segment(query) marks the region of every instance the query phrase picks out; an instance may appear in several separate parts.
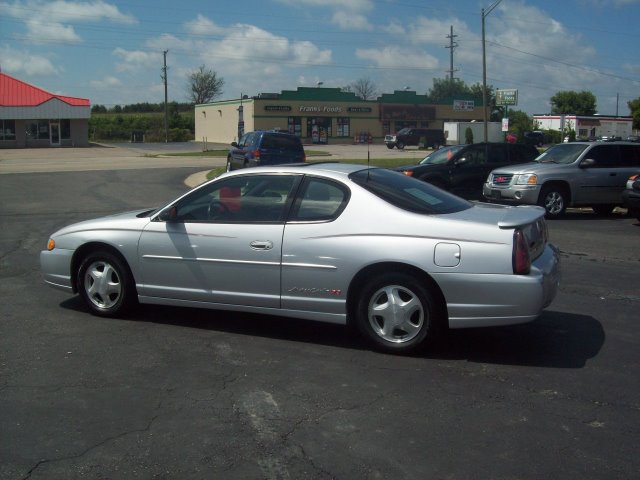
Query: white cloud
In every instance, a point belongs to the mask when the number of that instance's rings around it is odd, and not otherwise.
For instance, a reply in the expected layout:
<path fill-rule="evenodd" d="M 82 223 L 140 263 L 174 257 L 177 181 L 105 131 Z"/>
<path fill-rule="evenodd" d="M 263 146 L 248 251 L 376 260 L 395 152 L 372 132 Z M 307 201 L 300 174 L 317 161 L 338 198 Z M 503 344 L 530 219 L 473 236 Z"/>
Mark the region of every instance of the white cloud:
<path fill-rule="evenodd" d="M 379 67 L 386 68 L 425 69 L 433 69 L 438 67 L 438 59 L 424 52 L 407 50 L 406 46 L 388 46 L 382 49 L 372 48 L 374 49 L 356 49 L 356 55 L 358 58 L 370 61 Z"/>
<path fill-rule="evenodd" d="M 353 31 L 369 31 L 373 30 L 373 25 L 370 24 L 366 16 L 346 11 L 341 10 L 335 12 L 332 17 L 332 23 L 344 30 Z"/>
<path fill-rule="evenodd" d="M 188 33 L 192 35 L 217 35 L 225 33 L 228 30 L 216 24 L 211 20 L 199 13 L 195 19 L 185 23 L 185 28 Z"/>
<path fill-rule="evenodd" d="M 77 24 L 98 23 L 106 21 L 123 24 L 134 24 L 138 21 L 131 15 L 124 14 L 115 6 L 100 0 L 89 2 L 77 2 L 62 0 L 49 1 L 37 0 L 31 0 L 23 1 L 17 0 L 12 4 L 0 4 L 0 13 L 23 21 L 26 28 L 26 33 L 30 41 L 37 43 L 47 42 L 78 43 L 82 40 L 71 24 Z"/>
<path fill-rule="evenodd" d="M 2 58 L 2 70 L 12 75 L 19 76 L 23 74 L 29 76 L 56 76 L 61 74 L 61 69 L 53 64 L 50 59 L 44 56 L 32 53 L 28 51 L 18 51 L 4 46 L 0 51 L 0 58 Z"/>
<path fill-rule="evenodd" d="M 99 80 L 92 80 L 89 84 L 93 87 L 101 89 L 105 89 L 114 88 L 122 86 L 122 82 L 118 78 L 111 76 L 106 77 Z"/>
<path fill-rule="evenodd" d="M 280 3 L 295 7 L 320 7 L 324 9 L 347 9 L 355 12 L 370 11 L 373 7 L 373 2 L 370 0 L 276 0 Z"/>
<path fill-rule="evenodd" d="M 131 51 L 120 48 L 115 48 L 112 53 L 123 61 L 115 66 L 118 71 L 133 71 L 141 69 L 145 69 L 152 66 L 161 66 L 161 56 L 156 53 L 145 51 L 135 50 L 137 51 Z"/>

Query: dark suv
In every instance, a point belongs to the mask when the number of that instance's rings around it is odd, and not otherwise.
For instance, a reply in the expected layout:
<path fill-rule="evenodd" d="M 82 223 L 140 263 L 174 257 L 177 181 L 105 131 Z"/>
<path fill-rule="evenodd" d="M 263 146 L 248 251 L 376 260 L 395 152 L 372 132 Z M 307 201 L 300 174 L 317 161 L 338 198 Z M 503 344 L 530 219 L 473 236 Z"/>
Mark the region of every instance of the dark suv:
<path fill-rule="evenodd" d="M 419 164 L 394 168 L 406 175 L 414 177 L 468 199 L 481 199 L 483 185 L 489 172 L 501 166 L 530 162 L 540 154 L 534 146 L 525 144 L 493 143 L 478 143 L 469 145 L 454 145 L 435 151 L 423 159 Z"/>
<path fill-rule="evenodd" d="M 238 142 L 233 142 L 227 157 L 227 171 L 243 168 L 258 166 L 305 162 L 306 157 L 301 140 L 297 136 L 285 133 L 266 131 L 256 131 L 244 134 Z"/>
<path fill-rule="evenodd" d="M 443 130 L 418 128 L 403 128 L 394 135 L 386 135 L 384 140 L 387 148 L 392 149 L 395 147 L 402 149 L 406 146 L 419 146 L 421 139 L 424 139 L 424 147 L 438 148 L 446 143 Z"/>

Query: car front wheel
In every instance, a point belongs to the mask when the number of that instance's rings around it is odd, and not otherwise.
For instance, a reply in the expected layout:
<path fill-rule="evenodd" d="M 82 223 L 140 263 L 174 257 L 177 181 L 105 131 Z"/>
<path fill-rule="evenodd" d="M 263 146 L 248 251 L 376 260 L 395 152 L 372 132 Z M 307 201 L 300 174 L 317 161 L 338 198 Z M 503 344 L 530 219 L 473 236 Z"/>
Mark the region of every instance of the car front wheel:
<path fill-rule="evenodd" d="M 404 143 L 400 141 L 401 142 L 397 142 L 397 148 L 400 149 L 404 149 L 405 145 Z"/>
<path fill-rule="evenodd" d="M 91 253 L 84 258 L 78 271 L 77 284 L 80 295 L 93 314 L 100 316 L 110 317 L 122 314 L 136 302 L 136 295 L 134 282 L 128 269 L 123 261 L 115 255 L 106 251 L 99 251 Z"/>
<path fill-rule="evenodd" d="M 560 218 L 564 213 L 567 206 L 567 194 L 563 188 L 552 186 L 548 186 L 543 188 L 539 198 L 539 205 L 545 208 L 547 218 Z"/>
<path fill-rule="evenodd" d="M 435 305 L 432 295 L 415 277 L 402 273 L 387 273 L 368 282 L 364 287 L 358 302 L 356 319 L 359 331 L 376 348 L 385 351 L 395 353 L 408 353 L 424 345 L 427 340 L 434 336 Z"/>
<path fill-rule="evenodd" d="M 386 144 L 387 148 L 389 149 L 393 149 L 394 147 L 394 145 L 392 144 Z"/>

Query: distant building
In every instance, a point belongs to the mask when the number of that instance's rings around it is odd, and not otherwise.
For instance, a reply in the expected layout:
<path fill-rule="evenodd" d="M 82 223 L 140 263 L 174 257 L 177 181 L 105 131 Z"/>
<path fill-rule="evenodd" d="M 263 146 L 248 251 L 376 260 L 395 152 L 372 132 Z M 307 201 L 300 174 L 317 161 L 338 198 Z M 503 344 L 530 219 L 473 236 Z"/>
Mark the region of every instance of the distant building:
<path fill-rule="evenodd" d="M 88 136 L 88 120 L 90 116 L 90 103 L 88 99 L 64 96 L 50 93 L 0 72 L 0 148 L 20 148 L 68 146 L 85 147 L 89 145 Z"/>
<path fill-rule="evenodd" d="M 533 115 L 533 119 L 539 129 L 550 129 L 559 131 L 568 129 L 576 131 L 576 138 L 585 140 L 604 136 L 611 137 L 620 137 L 624 139 L 632 133 L 633 117 L 611 116 L 599 116 L 601 115 L 590 116 L 547 114 L 545 115 Z"/>
<path fill-rule="evenodd" d="M 434 105 L 426 95 L 420 95 L 413 91 L 396 91 L 391 94 L 383 94 L 375 100 L 364 100 L 351 92 L 345 92 L 338 88 L 299 87 L 294 91 L 285 90 L 279 93 L 263 93 L 250 98 L 223 100 L 195 106 L 195 137 L 197 141 L 228 143 L 239 139 L 243 132 L 259 130 L 277 130 L 297 135 L 309 143 L 348 143 L 359 142 L 370 135 L 376 139 L 405 127 L 442 129 L 445 121 L 460 121 L 483 120 L 481 101 L 469 97 L 449 99 Z"/>

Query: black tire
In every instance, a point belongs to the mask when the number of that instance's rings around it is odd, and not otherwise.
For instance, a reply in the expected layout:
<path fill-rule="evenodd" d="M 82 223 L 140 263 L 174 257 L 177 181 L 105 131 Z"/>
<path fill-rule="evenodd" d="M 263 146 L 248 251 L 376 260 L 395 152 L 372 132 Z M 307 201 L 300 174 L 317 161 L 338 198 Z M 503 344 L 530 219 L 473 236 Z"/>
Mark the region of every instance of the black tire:
<path fill-rule="evenodd" d="M 118 256 L 106 251 L 98 251 L 88 254 L 83 260 L 77 274 L 77 285 L 80 295 L 92 313 L 99 316 L 110 317 L 121 315 L 136 303 L 137 297 L 134 281 L 129 270 L 126 265 Z"/>
<path fill-rule="evenodd" d="M 396 145 L 399 150 L 404 149 L 405 145 L 404 142 L 399 141 L 398 143 L 397 141 L 397 145 Z"/>
<path fill-rule="evenodd" d="M 231 162 L 231 157 L 227 157 L 226 170 L 226 172 L 229 172 L 233 170 Z"/>
<path fill-rule="evenodd" d="M 435 337 L 436 327 L 436 304 L 428 289 L 416 277 L 403 273 L 387 273 L 376 277 L 365 284 L 357 301 L 356 322 L 359 331 L 375 349 L 387 352 L 405 354 L 426 346 Z"/>
<path fill-rule="evenodd" d="M 615 205 L 609 205 L 606 204 L 602 205 L 594 205 L 591 207 L 595 213 L 597 215 L 602 216 L 606 216 L 610 215 L 613 211 L 615 207 Z"/>
<path fill-rule="evenodd" d="M 393 149 L 394 147 L 394 145 L 392 144 L 386 144 L 387 148 L 389 149 Z"/>
<path fill-rule="evenodd" d="M 560 218 L 566 211 L 568 200 L 568 195 L 565 189 L 559 186 L 552 185 L 543 187 L 539 198 L 538 205 L 544 207 L 546 212 L 546 217 L 551 219 L 556 218 Z"/>

